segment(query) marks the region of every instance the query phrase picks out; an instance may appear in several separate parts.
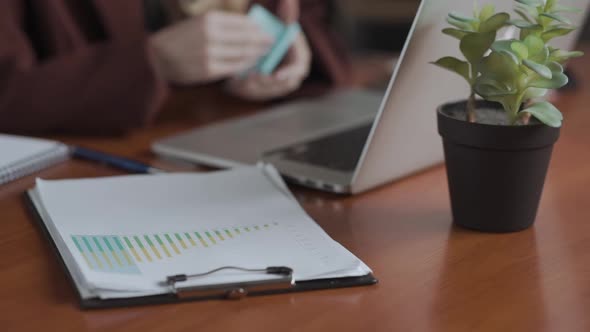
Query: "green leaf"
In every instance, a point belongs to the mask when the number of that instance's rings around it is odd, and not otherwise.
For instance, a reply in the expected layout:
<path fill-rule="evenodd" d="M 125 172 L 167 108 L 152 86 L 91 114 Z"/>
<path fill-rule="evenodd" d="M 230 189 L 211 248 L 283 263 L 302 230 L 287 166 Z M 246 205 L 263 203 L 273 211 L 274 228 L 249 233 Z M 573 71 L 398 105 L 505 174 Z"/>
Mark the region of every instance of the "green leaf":
<path fill-rule="evenodd" d="M 529 54 L 528 47 L 523 43 L 519 41 L 516 41 L 511 43 L 510 47 L 513 52 L 521 59 L 528 59 Z"/>
<path fill-rule="evenodd" d="M 500 51 L 507 51 L 512 52 L 511 45 L 512 43 L 518 41 L 514 39 L 510 39 L 512 40 L 499 40 L 494 42 L 491 47 L 492 50 L 495 51 L 499 52 Z"/>
<path fill-rule="evenodd" d="M 494 101 L 502 103 L 504 106 L 507 99 L 514 98 L 517 91 L 515 89 L 511 90 L 504 89 L 498 87 L 499 82 L 493 82 L 493 80 L 483 80 L 486 82 L 479 82 L 479 78 L 478 81 L 474 86 L 474 91 L 480 96 L 485 99 L 489 101 Z"/>
<path fill-rule="evenodd" d="M 549 56 L 549 50 L 546 46 L 543 40 L 539 37 L 535 35 L 528 35 L 524 40 L 524 44 L 528 47 L 529 55 L 528 59 L 540 63 L 546 63 Z"/>
<path fill-rule="evenodd" d="M 506 93 L 507 94 L 511 94 L 516 93 L 516 90 L 508 86 L 502 82 L 482 76 L 478 77 L 476 84 L 481 85 L 488 85 L 493 87 Z"/>
<path fill-rule="evenodd" d="M 467 60 L 471 63 L 478 63 L 491 46 L 495 40 L 496 34 L 495 32 L 487 32 L 485 33 L 471 33 L 467 35 L 461 40 L 460 47 L 461 51 Z"/>
<path fill-rule="evenodd" d="M 496 31 L 500 29 L 507 24 L 507 23 L 510 19 L 510 15 L 506 13 L 497 13 L 481 23 L 480 26 L 479 31 L 482 32 L 487 32 Z"/>
<path fill-rule="evenodd" d="M 522 42 L 512 39 L 514 40 L 502 40 L 496 41 L 492 44 L 491 49 L 496 52 L 504 54 L 506 56 L 510 57 L 512 61 L 516 64 L 520 64 L 520 59 L 523 57 L 519 54 L 512 48 L 512 43 L 522 44 Z M 524 48 L 522 51 L 523 53 L 528 52 L 528 48 L 525 52 Z"/>
<path fill-rule="evenodd" d="M 486 4 L 482 9 L 480 12 L 479 17 L 480 22 L 483 22 L 487 20 L 493 16 L 495 12 L 495 6 L 492 4 Z"/>
<path fill-rule="evenodd" d="M 547 66 L 552 72 L 553 73 L 563 73 L 564 71 L 564 69 L 562 65 L 554 61 L 552 61 L 548 63 Z"/>
<path fill-rule="evenodd" d="M 521 29 L 531 29 L 539 27 L 539 25 L 535 23 L 532 23 L 528 21 L 519 19 L 514 19 L 516 20 L 511 20 L 509 23 Z"/>
<path fill-rule="evenodd" d="M 551 12 L 557 3 L 557 0 L 546 0 L 545 7 L 545 12 Z"/>
<path fill-rule="evenodd" d="M 510 58 L 514 64 L 518 65 L 520 64 L 520 60 L 519 58 L 514 52 L 501 50 L 501 51 L 498 52 Z"/>
<path fill-rule="evenodd" d="M 584 53 L 580 51 L 574 51 L 570 52 L 561 50 L 556 50 L 550 55 L 551 60 L 561 63 L 563 63 L 572 58 L 584 56 Z"/>
<path fill-rule="evenodd" d="M 515 90 L 516 84 L 521 75 L 518 64 L 514 63 L 512 59 L 506 54 L 494 51 L 492 52 L 482 60 L 477 69 L 482 74 L 478 77 L 477 82 L 485 83 L 489 80 L 494 80 L 501 83 L 507 90 L 511 91 Z"/>
<path fill-rule="evenodd" d="M 471 24 L 459 21 L 456 20 L 450 17 L 447 17 L 447 22 L 457 28 L 463 30 L 469 31 L 473 31 L 473 26 L 472 28 Z"/>
<path fill-rule="evenodd" d="M 547 93 L 549 91 L 548 89 L 534 88 L 528 88 L 526 91 L 524 96 L 523 99 L 524 100 L 526 101 L 531 99 L 536 98 L 544 97 Z"/>
<path fill-rule="evenodd" d="M 541 13 L 539 16 L 545 17 L 562 23 L 570 25 L 572 24 L 570 20 L 559 15 L 551 13 Z"/>
<path fill-rule="evenodd" d="M 504 97 L 512 95 L 516 94 L 514 93 L 516 92 L 500 89 L 494 85 L 488 84 L 475 84 L 474 89 L 478 95 L 482 96 L 484 99 L 491 100 L 491 98 L 498 97 Z"/>
<path fill-rule="evenodd" d="M 453 37 L 460 40 L 464 37 L 469 33 L 471 33 L 468 31 L 451 28 L 446 28 L 441 31 L 445 34 Z"/>
<path fill-rule="evenodd" d="M 546 79 L 552 79 L 553 75 L 551 70 L 546 66 L 538 63 L 536 63 L 527 59 L 525 59 L 524 61 L 523 59 L 523 64 L 528 68 L 534 71 L 535 72 L 539 75 Z"/>
<path fill-rule="evenodd" d="M 531 6 L 536 6 L 540 4 L 538 1 L 534 0 L 517 0 L 515 1 L 524 5 Z"/>
<path fill-rule="evenodd" d="M 525 38 L 524 43 L 528 49 L 530 55 L 535 55 L 544 51 L 545 45 L 545 44 L 542 39 L 538 37 L 533 35 L 530 35 Z"/>
<path fill-rule="evenodd" d="M 584 55 L 584 52 L 580 51 L 573 51 L 569 52 L 566 52 L 570 58 L 576 57 L 580 57 Z"/>
<path fill-rule="evenodd" d="M 523 27 L 521 32 L 525 32 L 538 34 L 545 30 L 544 29 L 540 24 L 534 24 L 527 27 Z"/>
<path fill-rule="evenodd" d="M 534 18 L 537 17 L 538 13 L 536 9 L 536 7 L 517 4 L 516 9 L 527 13 L 532 17 Z"/>
<path fill-rule="evenodd" d="M 535 54 L 529 54 L 529 60 L 534 61 L 540 63 L 545 63 L 548 61 L 550 52 L 549 53 L 549 49 L 547 47 L 543 47 L 540 52 L 538 52 Z"/>
<path fill-rule="evenodd" d="M 555 28 L 544 32 L 543 32 L 541 36 L 542 38 L 545 42 L 549 41 L 554 38 L 567 35 L 568 34 L 575 30 L 574 28 Z"/>
<path fill-rule="evenodd" d="M 522 19 L 523 20 L 529 23 L 533 24 L 533 22 L 524 11 L 518 8 L 514 9 L 514 10 Z"/>
<path fill-rule="evenodd" d="M 454 13 L 452 12 L 448 14 L 449 17 L 455 20 L 466 23 L 473 23 L 478 21 L 476 19 L 460 15 L 461 14 Z"/>
<path fill-rule="evenodd" d="M 543 28 L 541 25 L 535 25 L 528 28 L 522 28 L 520 32 L 520 40 L 523 40 L 530 35 L 540 35 L 541 32 L 542 34 Z"/>
<path fill-rule="evenodd" d="M 556 89 L 560 88 L 564 86 L 568 83 L 569 79 L 565 74 L 561 73 L 552 73 L 552 78 L 550 79 L 540 78 L 529 82 L 528 86 L 531 87 L 547 89 Z"/>
<path fill-rule="evenodd" d="M 562 114 L 555 106 L 548 102 L 538 102 L 520 112 L 525 112 L 530 114 L 536 118 L 543 123 L 551 127 L 558 128 L 562 126 L 563 116 Z"/>
<path fill-rule="evenodd" d="M 456 73 L 463 77 L 467 82 L 471 82 L 470 75 L 470 67 L 468 63 L 453 57 L 444 57 L 431 64 L 436 65 L 440 67 Z"/>

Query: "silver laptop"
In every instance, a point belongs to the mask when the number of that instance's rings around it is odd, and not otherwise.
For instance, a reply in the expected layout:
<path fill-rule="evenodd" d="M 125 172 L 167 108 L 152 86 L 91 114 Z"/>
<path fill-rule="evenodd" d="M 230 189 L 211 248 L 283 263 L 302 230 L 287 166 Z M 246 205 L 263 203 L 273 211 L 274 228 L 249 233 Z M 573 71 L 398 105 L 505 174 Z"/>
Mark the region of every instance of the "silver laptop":
<path fill-rule="evenodd" d="M 305 186 L 336 193 L 359 193 L 440 163 L 443 159 L 442 143 L 436 128 L 436 108 L 443 103 L 468 97 L 468 85 L 461 79 L 428 63 L 448 54 L 461 57 L 456 40 L 441 34 L 441 30 L 448 26 L 444 19 L 449 11 L 469 13 L 473 10 L 473 0 L 423 0 L 418 8 L 417 14 L 396 65 L 391 67 L 389 83 L 376 88 L 336 91 L 327 96 L 285 103 L 254 115 L 217 123 L 155 142 L 152 147 L 154 152 L 167 158 L 178 158 L 195 163 L 224 168 L 252 164 L 262 160 L 274 164 L 287 179 Z M 575 43 L 577 36 L 571 35 L 562 39 L 559 46 L 568 49 Z M 497 10 L 511 11 L 514 1 L 502 1 Z M 572 5 L 588 7 L 589 1 L 572 0 Z M 579 15 L 575 19 L 582 23 L 585 15 Z"/>

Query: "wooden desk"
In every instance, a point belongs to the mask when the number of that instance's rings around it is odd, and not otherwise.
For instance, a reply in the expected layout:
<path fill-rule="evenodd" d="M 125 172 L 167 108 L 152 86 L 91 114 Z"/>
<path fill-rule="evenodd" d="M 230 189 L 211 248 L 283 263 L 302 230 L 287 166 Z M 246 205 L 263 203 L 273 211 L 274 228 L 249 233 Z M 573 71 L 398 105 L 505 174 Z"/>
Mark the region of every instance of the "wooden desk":
<path fill-rule="evenodd" d="M 44 238 L 33 224 L 21 198 L 22 192 L 33 185 L 33 176 L 0 187 L 0 330 L 6 331 L 227 331 L 590 331 L 590 108 L 590 61 L 572 63 L 576 74 L 581 76 L 584 84 L 576 91 L 562 94 L 557 104 L 564 110 L 566 121 L 562 136 L 556 147 L 536 225 L 531 229 L 519 233 L 499 235 L 478 233 L 452 227 L 445 172 L 442 166 L 357 197 L 338 197 L 297 188 L 296 192 L 304 207 L 327 232 L 371 266 L 380 280 L 378 286 L 252 298 L 236 302 L 219 301 L 92 311 L 79 311 L 73 291 Z M 257 107 L 239 105 L 234 101 L 209 98 L 196 102 L 199 97 L 187 92 L 177 95 L 154 127 L 136 131 L 125 138 L 91 138 L 55 137 L 64 140 L 160 164 L 149 152 L 149 143 L 162 136 L 220 119 L 253 112 Z M 121 174 L 100 166 L 78 161 L 70 161 L 37 175 L 48 178 L 85 177 Z"/>

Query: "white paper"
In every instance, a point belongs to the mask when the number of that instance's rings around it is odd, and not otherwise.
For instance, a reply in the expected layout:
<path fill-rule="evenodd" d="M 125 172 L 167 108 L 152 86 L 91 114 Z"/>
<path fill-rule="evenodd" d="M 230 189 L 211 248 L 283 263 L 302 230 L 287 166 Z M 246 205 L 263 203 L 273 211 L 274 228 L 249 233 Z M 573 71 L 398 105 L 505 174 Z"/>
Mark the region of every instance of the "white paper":
<path fill-rule="evenodd" d="M 45 212 L 45 220 L 65 260 L 78 267 L 71 272 L 78 274 L 79 283 L 90 293 L 103 298 L 138 296 L 165 293 L 170 289 L 161 283 L 170 275 L 202 273 L 222 266 L 238 266 L 248 268 L 264 268 L 268 266 L 287 266 L 293 268 L 295 280 L 365 275 L 371 271 L 357 258 L 329 237 L 304 211 L 296 202 L 272 166 L 262 166 L 202 174 L 170 174 L 53 181 L 37 180 L 37 193 Z M 184 285 L 204 285 L 219 283 L 268 279 L 274 276 L 244 272 L 224 271 L 205 278 L 197 278 Z"/>

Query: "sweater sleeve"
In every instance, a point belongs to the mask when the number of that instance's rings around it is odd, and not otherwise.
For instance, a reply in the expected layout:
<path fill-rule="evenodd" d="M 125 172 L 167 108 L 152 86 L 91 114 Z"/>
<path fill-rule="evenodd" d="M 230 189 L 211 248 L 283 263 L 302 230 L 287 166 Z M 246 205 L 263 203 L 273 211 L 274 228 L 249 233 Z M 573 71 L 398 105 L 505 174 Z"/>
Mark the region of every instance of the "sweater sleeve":
<path fill-rule="evenodd" d="M 151 64 L 146 35 L 136 28 L 135 33 L 128 31 L 120 34 L 115 30 L 116 24 L 107 28 L 109 32 L 108 39 L 99 42 L 83 44 L 68 51 L 40 60 L 34 50 L 22 23 L 23 11 L 19 1 L 8 0 L 0 2 L 0 131 L 36 133 L 57 130 L 85 133 L 92 132 L 118 132 L 144 124 L 152 117 L 162 101 L 166 90 L 164 82 L 160 80 Z"/>

